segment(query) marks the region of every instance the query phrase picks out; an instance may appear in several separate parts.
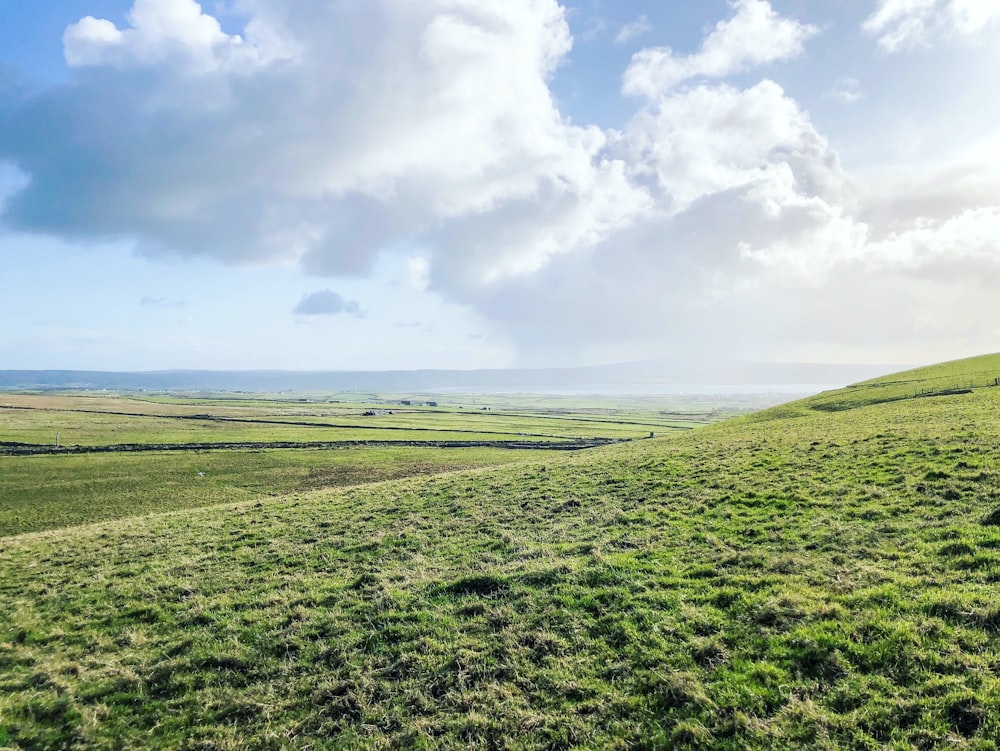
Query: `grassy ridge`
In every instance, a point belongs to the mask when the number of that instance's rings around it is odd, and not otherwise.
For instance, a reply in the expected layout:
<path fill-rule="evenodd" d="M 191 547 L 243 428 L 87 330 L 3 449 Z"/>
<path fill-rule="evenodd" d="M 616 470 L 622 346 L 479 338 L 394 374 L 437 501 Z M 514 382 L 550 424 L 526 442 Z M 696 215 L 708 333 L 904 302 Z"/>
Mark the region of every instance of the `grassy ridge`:
<path fill-rule="evenodd" d="M 828 411 L 838 411 L 866 405 L 918 398 L 926 398 L 979 388 L 1000 387 L 1000 354 L 965 359 L 911 370 L 859 383 L 838 391 L 826 393 L 804 400 L 801 404 L 810 408 Z"/>
<path fill-rule="evenodd" d="M 672 437 L 506 467 L 279 498 L 0 540 L 0 610 L 11 615 L 0 631 L 0 743 L 14 748 L 441 748 L 996 749 L 1000 731 L 1000 481 L 1000 388 L 888 402 L 829 412 L 805 404 Z"/>

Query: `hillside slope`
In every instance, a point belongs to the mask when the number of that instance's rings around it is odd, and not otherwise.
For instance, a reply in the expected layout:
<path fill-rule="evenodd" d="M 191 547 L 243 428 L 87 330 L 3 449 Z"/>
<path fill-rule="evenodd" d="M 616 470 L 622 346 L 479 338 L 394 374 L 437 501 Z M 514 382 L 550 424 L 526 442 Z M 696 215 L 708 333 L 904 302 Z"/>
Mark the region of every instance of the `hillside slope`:
<path fill-rule="evenodd" d="M 977 388 L 988 388 L 1000 386 L 1000 354 L 993 354 L 949 362 L 915 369 L 865 381 L 834 392 L 828 392 L 805 400 L 800 403 L 814 409 L 837 411 L 872 404 L 961 393 Z"/>
<path fill-rule="evenodd" d="M 991 384 L 992 360 L 979 358 L 881 382 L 922 381 L 944 395 L 929 396 L 919 383 L 869 399 L 881 386 L 860 386 L 676 436 L 601 449 L 541 463 L 292 496 L 274 500 L 0 539 L 0 679 L 0 748 L 498 748 L 521 749 L 600 748 L 941 748 L 996 749 L 1000 731 L 1000 409 L 1000 388 L 971 388 Z"/>

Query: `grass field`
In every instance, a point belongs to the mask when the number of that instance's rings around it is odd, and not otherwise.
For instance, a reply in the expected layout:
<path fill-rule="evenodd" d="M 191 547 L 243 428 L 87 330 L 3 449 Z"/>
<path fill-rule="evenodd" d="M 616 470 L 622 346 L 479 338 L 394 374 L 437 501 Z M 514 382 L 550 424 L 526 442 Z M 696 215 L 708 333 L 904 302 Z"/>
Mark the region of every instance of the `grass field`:
<path fill-rule="evenodd" d="M 352 485 L 461 469 L 499 465 L 541 456 L 546 452 L 501 450 L 489 448 L 453 449 L 407 447 L 366 447 L 362 449 L 170 452 L 26 456 L 0 456 L 0 537 L 145 514 L 272 497 L 297 491 Z"/>
<path fill-rule="evenodd" d="M 636 438 L 657 430 L 691 429 L 721 417 L 719 411 L 672 412 L 610 408 L 594 409 L 563 407 L 527 411 L 521 408 L 451 406 L 447 408 L 409 407 L 391 403 L 351 404 L 319 402 L 309 404 L 286 400 L 208 400 L 160 398 L 156 401 L 126 396 L 0 394 L 0 442 L 71 446 L 97 446 L 113 444 L 222 442 L 384 440 L 555 440 L 585 437 Z"/>
<path fill-rule="evenodd" d="M 279 491 L 274 497 L 0 538 L 0 713 L 0 746 L 23 749 L 77 748 L 322 749 L 400 748 L 567 749 L 995 749 L 1000 737 L 1000 388 L 991 387 L 993 360 L 982 359 L 896 376 L 908 386 L 873 400 L 871 387 L 858 387 L 666 437 L 567 454 L 550 453 L 508 465 L 339 489 Z"/>
<path fill-rule="evenodd" d="M 620 398 L 601 403 L 594 397 L 575 401 L 555 396 L 532 408 L 521 396 L 458 396 L 450 406 L 434 407 L 400 405 L 404 398 L 423 405 L 428 397 L 367 395 L 363 401 L 240 395 L 208 396 L 79 393 L 0 393 L 0 537 L 151 513 L 271 497 L 295 491 L 353 485 L 527 460 L 543 454 L 526 447 L 513 452 L 497 446 L 558 446 L 577 438 L 631 439 L 648 436 L 650 431 L 691 429 L 744 407 L 740 402 L 698 401 L 685 413 L 686 402 L 662 398 Z M 489 444 L 458 449 L 414 444 L 457 441 Z M 255 450 L 233 450 L 233 444 L 260 443 Z M 69 453 L 81 449 L 122 449 L 107 453 Z M 183 450 L 136 453 L 135 449 L 162 447 Z M 314 442 L 330 442 L 323 450 L 315 449 Z M 392 445 L 367 445 L 372 441 L 383 441 Z M 40 450 L 50 455 L 25 455 Z"/>

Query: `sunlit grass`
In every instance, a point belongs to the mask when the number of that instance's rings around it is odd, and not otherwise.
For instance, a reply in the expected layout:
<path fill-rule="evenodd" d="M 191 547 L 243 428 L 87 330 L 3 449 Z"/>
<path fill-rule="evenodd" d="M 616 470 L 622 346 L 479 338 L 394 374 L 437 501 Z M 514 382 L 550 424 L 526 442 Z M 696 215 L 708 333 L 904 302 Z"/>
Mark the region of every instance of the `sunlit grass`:
<path fill-rule="evenodd" d="M 122 453 L 34 456 L 0 456 L 0 537 L 152 513 L 272 497 L 295 491 L 344 486 L 521 461 L 544 454 L 530 450 L 518 451 L 484 448 L 450 449 L 409 447 L 389 448 L 366 447 L 352 449 Z"/>
<path fill-rule="evenodd" d="M 1000 731 L 1000 482 L 1000 388 L 894 401 L 829 412 L 802 404 L 677 435 L 507 466 L 337 490 L 307 492 L 4 539 L 0 554 L 0 610 L 10 615 L 0 630 L 0 741 L 18 748 L 359 748 L 996 749 Z"/>
<path fill-rule="evenodd" d="M 653 431 L 697 427 L 715 418 L 714 414 L 665 414 L 607 409 L 598 413 L 568 409 L 527 412 L 507 409 L 411 408 L 388 404 L 351 406 L 289 402 L 229 403 L 208 399 L 203 404 L 194 400 L 151 402 L 144 398 L 0 394 L 0 442 L 71 446 L 94 446 L 120 444 L 294 441 L 303 442 L 359 440 L 377 441 L 398 440 L 552 440 L 590 437 L 639 438 Z"/>

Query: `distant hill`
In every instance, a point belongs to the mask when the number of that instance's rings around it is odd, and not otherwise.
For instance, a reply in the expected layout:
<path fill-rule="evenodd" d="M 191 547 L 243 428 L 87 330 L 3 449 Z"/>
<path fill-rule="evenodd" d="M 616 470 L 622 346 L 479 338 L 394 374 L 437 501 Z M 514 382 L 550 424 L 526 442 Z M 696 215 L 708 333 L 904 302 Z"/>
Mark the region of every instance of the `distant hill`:
<path fill-rule="evenodd" d="M 308 392 L 368 391 L 382 393 L 444 391 L 486 392 L 492 391 L 621 393 L 631 391 L 646 393 L 675 391 L 689 387 L 761 386 L 763 390 L 785 385 L 840 385 L 872 377 L 892 370 L 892 366 L 788 363 L 740 363 L 694 364 L 661 360 L 572 368 L 526 369 L 351 371 L 308 372 L 271 370 L 241 371 L 175 370 L 144 372 L 119 372 L 56 370 L 0 370 L 0 388 L 64 388 L 233 391 L 271 393 L 283 391 Z"/>

